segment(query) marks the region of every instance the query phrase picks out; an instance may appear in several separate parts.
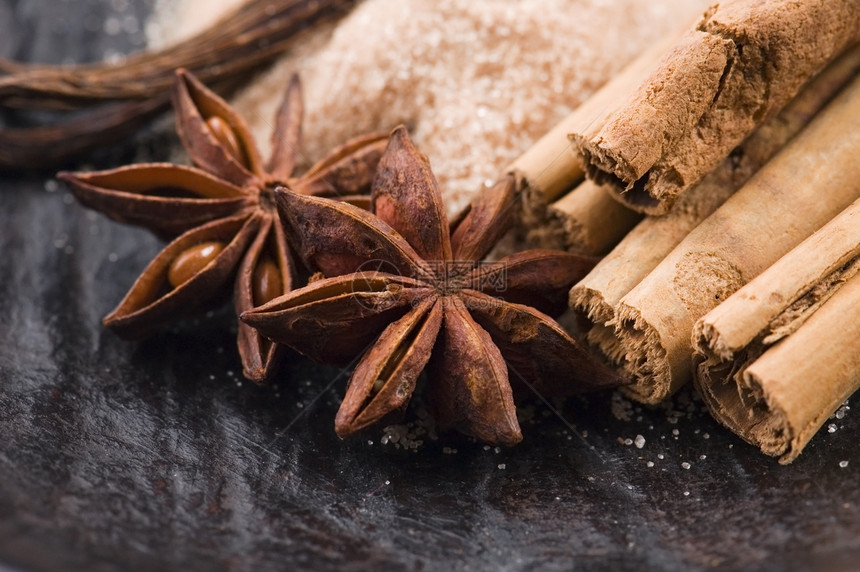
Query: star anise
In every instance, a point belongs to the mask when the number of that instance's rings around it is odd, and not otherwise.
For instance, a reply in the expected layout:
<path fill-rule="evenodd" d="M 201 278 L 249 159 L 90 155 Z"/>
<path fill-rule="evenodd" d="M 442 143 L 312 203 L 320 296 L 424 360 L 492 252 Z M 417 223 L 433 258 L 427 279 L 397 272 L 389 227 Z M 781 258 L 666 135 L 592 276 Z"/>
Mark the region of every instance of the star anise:
<path fill-rule="evenodd" d="M 277 114 L 270 159 L 264 163 L 243 119 L 222 99 L 187 72 L 179 69 L 172 94 L 178 134 L 195 167 L 161 163 L 138 164 L 101 172 L 58 174 L 70 186 L 80 202 L 118 221 L 146 227 L 162 237 L 174 238 L 147 267 L 117 308 L 104 318 L 104 324 L 124 337 L 139 338 L 177 317 L 197 311 L 220 299 L 235 274 L 234 302 L 237 315 L 292 290 L 295 268 L 274 204 L 274 189 L 281 185 L 303 194 L 334 197 L 367 206 L 369 188 L 379 159 L 386 145 L 384 133 L 356 138 L 339 147 L 299 177 L 293 177 L 301 136 L 302 98 L 298 76 L 293 76 Z M 245 376 L 257 382 L 264 382 L 275 370 L 282 349 L 263 338 L 255 330 L 240 322 L 237 339 Z"/>
<path fill-rule="evenodd" d="M 514 179 L 508 176 L 483 193 L 450 228 L 428 160 L 416 150 L 402 126 L 393 132 L 372 186 L 372 213 L 346 204 L 279 190 L 276 199 L 287 236 L 308 265 L 328 276 L 241 315 L 241 319 L 276 341 L 319 361 L 345 362 L 371 344 L 355 367 L 334 425 L 342 438 L 404 411 L 421 372 L 429 365 L 427 388 L 436 420 L 442 429 L 455 429 L 488 443 L 513 445 L 523 438 L 516 416 L 511 379 L 532 385 L 535 390 L 570 393 L 618 384 L 617 376 L 590 356 L 546 313 L 564 310 L 569 288 L 593 266 L 594 260 L 558 251 L 534 250 L 517 253 L 493 263 L 479 263 L 509 226 L 514 196 Z"/>

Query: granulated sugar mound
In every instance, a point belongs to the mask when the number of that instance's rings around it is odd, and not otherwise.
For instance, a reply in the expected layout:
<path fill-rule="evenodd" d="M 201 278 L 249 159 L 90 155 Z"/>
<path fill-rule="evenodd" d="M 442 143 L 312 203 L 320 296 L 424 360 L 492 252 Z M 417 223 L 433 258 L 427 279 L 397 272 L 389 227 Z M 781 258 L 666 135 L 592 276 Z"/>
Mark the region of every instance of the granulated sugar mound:
<path fill-rule="evenodd" d="M 652 41 L 693 20 L 708 4 L 700 0 L 517 0 L 364 0 L 330 32 L 287 55 L 235 98 L 234 104 L 251 123 L 261 142 L 267 138 L 275 108 L 292 71 L 301 72 L 305 93 L 304 156 L 311 162 L 349 137 L 373 130 L 389 130 L 401 122 L 408 126 L 419 148 L 429 157 L 451 212 L 458 210 L 484 184 L 498 177 L 504 168 Z"/>

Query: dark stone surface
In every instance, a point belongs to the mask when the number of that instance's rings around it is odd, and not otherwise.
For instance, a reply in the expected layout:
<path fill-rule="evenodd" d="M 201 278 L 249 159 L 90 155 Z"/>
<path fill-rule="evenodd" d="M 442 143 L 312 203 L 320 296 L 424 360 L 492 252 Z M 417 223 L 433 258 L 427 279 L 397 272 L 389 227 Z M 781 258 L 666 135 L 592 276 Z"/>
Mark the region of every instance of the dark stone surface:
<path fill-rule="evenodd" d="M 464 441 L 431 441 L 414 453 L 380 443 L 381 432 L 342 442 L 332 432 L 333 417 L 348 374 L 293 357 L 275 386 L 261 389 L 241 381 L 229 308 L 173 328 L 144 343 L 125 342 L 100 327 L 100 319 L 118 302 L 139 271 L 159 249 L 159 242 L 142 231 L 117 225 L 79 207 L 47 174 L 5 175 L 0 184 L 0 554 L 1 563 L 20 570 L 276 569 L 471 570 L 699 570 L 857 570 L 860 562 L 859 416 L 855 410 L 834 421 L 836 432 L 822 431 L 793 465 L 784 468 L 721 428 L 686 394 L 675 400 L 671 409 L 634 409 L 628 422 L 613 417 L 608 394 L 568 401 L 556 414 L 540 400 L 523 408 L 524 443 L 514 449 L 497 451 Z M 1 0 L 0 45 L 4 54 L 32 60 L 92 59 L 108 48 L 100 26 L 85 24 L 90 13 L 104 19 L 125 2 Z M 645 436 L 642 449 L 618 441 Z"/>

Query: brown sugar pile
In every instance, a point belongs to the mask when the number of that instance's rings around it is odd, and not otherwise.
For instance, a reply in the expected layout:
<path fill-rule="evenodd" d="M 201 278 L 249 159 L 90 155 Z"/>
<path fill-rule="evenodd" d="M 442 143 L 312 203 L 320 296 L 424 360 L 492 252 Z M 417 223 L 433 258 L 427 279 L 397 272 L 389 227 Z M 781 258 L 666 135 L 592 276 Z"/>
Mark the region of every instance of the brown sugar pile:
<path fill-rule="evenodd" d="M 274 111 L 291 72 L 300 72 L 305 93 L 304 155 L 309 163 L 349 137 L 373 130 L 389 130 L 401 122 L 408 126 L 419 148 L 428 155 L 451 212 L 458 210 L 480 186 L 497 177 L 502 169 L 558 122 L 647 45 L 670 31 L 693 21 L 708 5 L 703 0 L 614 0 L 365 0 L 336 25 L 321 27 L 244 90 L 232 102 L 265 141 Z M 219 2 L 206 2 L 208 11 Z"/>

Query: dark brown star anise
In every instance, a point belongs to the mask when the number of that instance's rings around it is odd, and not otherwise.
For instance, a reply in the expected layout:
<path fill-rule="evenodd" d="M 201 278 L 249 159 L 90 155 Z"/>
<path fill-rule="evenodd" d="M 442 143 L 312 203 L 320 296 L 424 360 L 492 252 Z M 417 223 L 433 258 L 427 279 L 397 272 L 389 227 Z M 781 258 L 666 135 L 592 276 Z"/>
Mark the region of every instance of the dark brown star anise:
<path fill-rule="evenodd" d="M 161 163 L 139 164 L 101 172 L 58 174 L 70 186 L 80 202 L 116 220 L 146 227 L 162 237 L 174 238 L 147 267 L 117 308 L 104 318 L 104 324 L 124 337 L 139 338 L 177 317 L 190 314 L 220 299 L 235 274 L 234 301 L 237 314 L 291 291 L 295 274 L 292 259 L 274 204 L 274 189 L 282 185 L 298 193 L 336 198 L 368 206 L 368 191 L 387 137 L 383 134 L 373 134 L 348 141 L 297 178 L 293 176 L 301 137 L 302 99 L 298 76 L 293 76 L 277 114 L 269 162 L 264 163 L 244 121 L 228 104 L 183 69 L 178 71 L 173 93 L 177 131 L 195 167 Z M 237 341 L 246 377 L 257 382 L 264 382 L 275 369 L 282 349 L 261 337 L 257 331 L 240 322 Z"/>
<path fill-rule="evenodd" d="M 547 313 L 565 309 L 569 287 L 591 268 L 595 260 L 557 251 L 532 250 L 515 254 L 491 264 L 479 263 L 509 226 L 514 195 L 513 177 L 507 177 L 483 193 L 450 229 L 428 160 L 416 150 L 402 126 L 393 132 L 373 184 L 371 213 L 343 203 L 286 191 L 277 192 L 277 203 L 287 235 L 307 264 L 328 276 L 243 314 L 240 318 L 272 339 L 319 361 L 344 362 L 367 348 L 354 370 L 334 425 L 339 436 L 347 436 L 402 412 L 414 391 L 419 374 L 429 365 L 427 386 L 434 414 L 441 429 L 455 429 L 488 443 L 511 445 L 521 440 L 510 379 L 531 385 L 536 390 L 568 393 L 619 384 L 617 376 L 586 353 Z"/>

